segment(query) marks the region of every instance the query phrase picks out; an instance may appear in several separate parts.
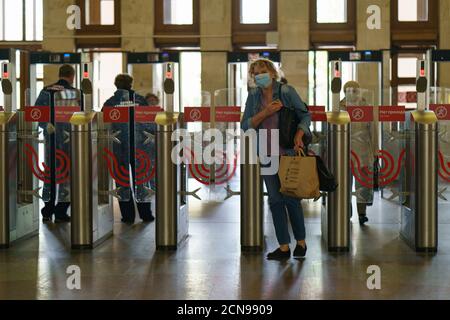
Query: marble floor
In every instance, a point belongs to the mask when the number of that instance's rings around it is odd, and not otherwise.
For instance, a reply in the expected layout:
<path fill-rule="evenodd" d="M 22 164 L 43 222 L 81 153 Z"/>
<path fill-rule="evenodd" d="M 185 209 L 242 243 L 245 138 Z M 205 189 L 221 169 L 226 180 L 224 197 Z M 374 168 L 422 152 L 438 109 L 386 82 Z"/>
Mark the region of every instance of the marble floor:
<path fill-rule="evenodd" d="M 350 254 L 329 254 L 321 240 L 319 209 L 315 203 L 304 202 L 309 250 L 306 259 L 301 261 L 293 260 L 281 263 L 266 260 L 263 254 L 241 254 L 239 240 L 239 196 L 223 202 L 191 200 L 189 238 L 177 252 L 168 253 L 155 252 L 154 224 L 122 225 L 117 215 L 113 236 L 91 252 L 70 252 L 62 239 L 69 226 L 43 225 L 39 236 L 16 244 L 8 250 L 0 251 L 0 299 L 227 299 L 427 299 L 450 299 L 450 218 L 450 212 L 443 212 L 439 229 L 440 243 L 439 253 L 433 256 L 414 253 L 398 236 L 400 213 L 398 206 L 378 197 L 375 206 L 369 210 L 370 224 L 362 229 L 354 218 L 352 232 L 353 245 Z M 66 285 L 67 279 L 66 268 L 74 264 L 81 268 L 81 290 L 69 290 Z M 377 265 L 381 270 L 381 290 L 368 290 L 367 285 L 367 267 Z M 266 240 L 267 250 L 276 248 L 276 241 L 270 216 L 266 211 Z"/>

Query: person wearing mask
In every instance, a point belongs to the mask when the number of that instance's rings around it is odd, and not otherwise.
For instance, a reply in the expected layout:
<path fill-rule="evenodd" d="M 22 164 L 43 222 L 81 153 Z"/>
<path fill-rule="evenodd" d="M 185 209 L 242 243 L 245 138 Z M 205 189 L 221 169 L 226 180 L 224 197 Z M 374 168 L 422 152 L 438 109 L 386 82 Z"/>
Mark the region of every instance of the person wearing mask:
<path fill-rule="evenodd" d="M 114 153 L 118 158 L 119 163 L 122 162 L 122 165 L 128 166 L 128 161 L 124 161 L 123 157 L 129 157 L 129 162 L 132 170 L 133 180 L 135 179 L 135 169 L 136 165 L 135 158 L 135 133 L 138 135 L 144 135 L 143 130 L 143 126 L 150 126 L 153 135 L 156 131 L 156 126 L 153 124 L 135 124 L 134 117 L 134 109 L 130 107 L 130 122 L 129 135 L 122 131 L 118 138 L 122 143 L 119 145 L 115 144 L 114 149 Z M 127 74 L 119 74 L 115 79 L 115 85 L 117 89 L 113 96 L 108 99 L 104 104 L 104 106 L 114 107 L 132 101 L 137 106 L 148 106 L 146 99 L 132 90 L 133 78 Z M 130 188 L 122 188 L 121 194 L 129 194 L 129 200 L 125 200 L 119 201 L 119 204 L 122 216 L 122 222 L 128 224 L 133 224 L 135 221 L 135 200 L 133 196 L 133 190 Z M 137 204 L 138 214 L 144 223 L 153 222 L 155 219 L 152 213 L 150 202 L 141 202 Z M 135 186 L 135 181 L 131 184 Z M 138 138 L 143 138 L 139 136 Z"/>
<path fill-rule="evenodd" d="M 357 152 L 362 170 L 368 169 L 368 172 L 373 172 L 374 158 L 371 127 L 369 123 L 351 123 L 351 148 Z M 367 207 L 372 205 L 374 196 L 373 189 L 362 185 L 357 181 L 355 181 L 355 187 L 358 194 L 357 201 L 357 208 L 360 226 L 366 224 L 369 220 L 367 216 Z M 359 83 L 355 81 L 349 81 L 344 86 L 345 98 L 340 103 L 340 108 L 342 111 L 346 111 L 348 106 L 364 106 L 368 105 L 361 93 L 361 89 Z"/>
<path fill-rule="evenodd" d="M 65 101 L 71 101 L 72 104 L 80 106 L 81 102 L 80 96 L 77 91 L 73 86 L 75 75 L 75 69 L 70 65 L 65 64 L 60 67 L 59 72 L 59 80 L 43 89 L 40 93 L 35 104 L 37 106 L 50 106 L 53 115 L 55 108 L 55 97 L 58 92 L 64 92 Z M 67 213 L 70 206 L 70 202 L 64 194 L 64 188 L 60 187 L 58 193 L 55 179 L 52 179 L 51 183 L 45 183 L 43 190 L 43 198 L 49 200 L 45 202 L 44 207 L 41 212 L 44 223 L 52 221 L 53 215 L 55 215 L 54 223 L 65 223 L 70 221 L 70 217 Z M 43 129 L 44 137 L 47 142 L 51 139 L 54 139 L 54 145 L 46 143 L 45 161 L 51 168 L 51 158 L 55 159 L 56 148 L 62 149 L 65 139 L 64 132 L 67 128 L 66 124 L 57 126 L 56 130 L 52 130 L 50 125 L 46 123 L 40 123 L 39 127 Z M 51 175 L 55 175 L 54 171 Z M 53 125 L 55 124 L 53 118 Z M 63 201 L 58 201 L 63 199 Z M 69 130 L 70 133 L 70 125 Z"/>
<path fill-rule="evenodd" d="M 298 130 L 295 139 L 295 150 L 280 150 L 281 154 L 292 155 L 305 147 L 303 139 L 311 134 L 309 130 L 311 122 L 311 116 L 306 105 L 292 86 L 282 84 L 277 70 L 273 62 L 263 58 L 252 63 L 249 70 L 251 81 L 257 86 L 250 89 L 241 124 L 241 128 L 245 131 L 252 129 L 256 130 L 265 129 L 269 131 L 269 138 L 271 130 L 278 130 L 283 124 L 279 122 L 279 111 L 285 106 L 293 107 L 299 120 Z M 288 226 L 288 215 L 296 241 L 296 247 L 293 255 L 298 258 L 306 256 L 307 249 L 304 216 L 300 200 L 280 194 L 281 183 L 278 174 L 274 175 L 264 175 L 263 177 L 269 196 L 269 203 L 279 248 L 267 255 L 268 260 L 285 260 L 291 257 L 290 245 L 291 241 Z M 267 141 L 269 147 L 272 141 Z"/>

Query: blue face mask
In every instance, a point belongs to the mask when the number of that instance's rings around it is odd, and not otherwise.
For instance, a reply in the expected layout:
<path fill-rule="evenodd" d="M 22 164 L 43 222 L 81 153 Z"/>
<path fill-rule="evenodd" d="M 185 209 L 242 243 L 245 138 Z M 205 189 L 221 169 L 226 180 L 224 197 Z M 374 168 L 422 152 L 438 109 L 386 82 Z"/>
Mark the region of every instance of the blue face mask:
<path fill-rule="evenodd" d="M 265 89 L 269 87 L 272 83 L 272 79 L 269 73 L 263 73 L 265 74 L 260 74 L 255 76 L 255 84 L 259 87 Z"/>

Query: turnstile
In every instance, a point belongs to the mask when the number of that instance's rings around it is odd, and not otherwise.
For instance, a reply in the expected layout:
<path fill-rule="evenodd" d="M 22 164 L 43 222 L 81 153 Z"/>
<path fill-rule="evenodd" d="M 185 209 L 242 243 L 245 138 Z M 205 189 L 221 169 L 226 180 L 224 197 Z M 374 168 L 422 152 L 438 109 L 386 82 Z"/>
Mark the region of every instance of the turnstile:
<path fill-rule="evenodd" d="M 82 83 L 82 88 L 85 100 L 85 111 L 73 114 L 70 120 L 71 126 L 71 210 L 71 249 L 92 249 L 113 234 L 114 216 L 113 197 L 110 191 L 112 187 L 112 180 L 108 174 L 106 162 L 103 158 L 99 157 L 111 142 L 108 138 L 102 114 L 93 111 L 92 84 L 89 78 L 88 70 L 91 70 L 88 63 L 83 63 L 82 68 L 84 72 Z"/>
<path fill-rule="evenodd" d="M 419 252 L 437 252 L 438 248 L 438 136 L 438 120 L 436 114 L 427 108 L 429 96 L 426 61 L 418 61 L 418 77 L 417 81 L 418 103 L 418 110 L 411 112 L 411 117 L 407 123 L 406 130 L 411 133 L 406 148 L 409 159 L 405 167 L 403 176 L 405 180 L 402 185 L 403 189 L 401 225 L 401 235 L 410 246 Z"/>
<path fill-rule="evenodd" d="M 188 234 L 189 219 L 187 191 L 187 175 L 186 164 L 174 163 L 172 156 L 172 150 L 174 150 L 176 143 L 172 138 L 175 131 L 183 128 L 183 120 L 180 114 L 174 112 L 174 98 L 175 86 L 169 64 L 164 84 L 165 100 L 165 112 L 157 114 L 156 119 L 157 128 L 156 141 L 156 180 L 156 246 L 157 250 L 176 250 L 183 241 L 187 238 Z"/>
<path fill-rule="evenodd" d="M 28 125 L 25 121 L 24 110 L 17 110 L 16 93 L 16 81 L 15 50 L 0 50 L 0 60 L 4 61 L 1 66 L 2 88 L 5 103 L 0 113 L 0 193 L 0 248 L 7 248 L 15 241 L 32 236 L 38 233 L 39 227 L 39 206 L 38 199 L 33 195 L 37 193 L 37 180 L 26 165 L 25 156 L 25 147 L 26 139 L 30 138 L 32 144 L 36 144 L 36 126 Z"/>
<path fill-rule="evenodd" d="M 321 220 L 322 228 L 322 237 L 326 244 L 330 252 L 346 252 L 350 250 L 351 243 L 351 239 L 350 235 L 351 229 L 350 219 L 351 215 L 351 175 L 349 166 L 350 158 L 350 119 L 349 114 L 345 111 L 340 111 L 339 107 L 342 84 L 341 76 L 342 64 L 339 60 L 332 63 L 333 69 L 333 75 L 331 83 L 331 89 L 333 94 L 332 111 L 327 113 L 328 130 L 326 146 L 327 162 L 330 172 L 334 174 L 338 183 L 338 187 L 336 191 L 327 195 L 325 204 L 322 208 Z"/>

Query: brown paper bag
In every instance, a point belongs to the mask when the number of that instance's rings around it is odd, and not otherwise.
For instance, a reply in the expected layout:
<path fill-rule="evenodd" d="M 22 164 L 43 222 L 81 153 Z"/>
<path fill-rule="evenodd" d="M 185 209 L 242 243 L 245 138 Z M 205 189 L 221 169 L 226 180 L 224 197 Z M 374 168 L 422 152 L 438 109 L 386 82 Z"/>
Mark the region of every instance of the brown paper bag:
<path fill-rule="evenodd" d="M 279 175 L 281 186 L 280 192 L 285 195 L 301 199 L 316 199 L 320 197 L 320 184 L 317 169 L 316 157 L 307 157 L 302 150 L 299 156 L 281 156 Z"/>

